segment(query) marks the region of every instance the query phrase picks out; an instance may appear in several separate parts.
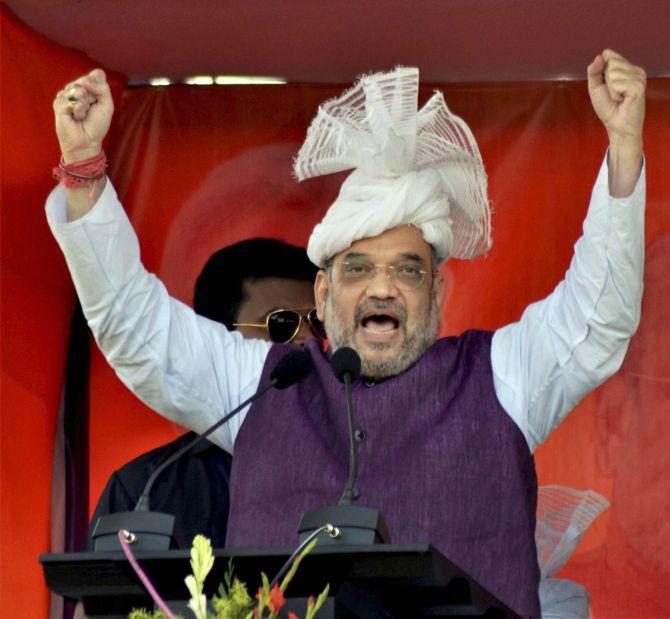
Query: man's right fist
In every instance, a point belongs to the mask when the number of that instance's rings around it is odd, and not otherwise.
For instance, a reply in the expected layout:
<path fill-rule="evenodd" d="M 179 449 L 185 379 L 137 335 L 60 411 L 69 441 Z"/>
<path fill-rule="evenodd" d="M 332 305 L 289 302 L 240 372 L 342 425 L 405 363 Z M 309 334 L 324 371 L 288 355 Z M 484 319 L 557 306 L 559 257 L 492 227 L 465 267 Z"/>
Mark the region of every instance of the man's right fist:
<path fill-rule="evenodd" d="M 65 164 L 87 159 L 98 155 L 102 148 L 102 143 L 109 129 L 114 108 L 110 89 L 104 71 L 96 69 L 66 85 L 57 95 L 53 104 L 55 115 L 56 130 Z"/>

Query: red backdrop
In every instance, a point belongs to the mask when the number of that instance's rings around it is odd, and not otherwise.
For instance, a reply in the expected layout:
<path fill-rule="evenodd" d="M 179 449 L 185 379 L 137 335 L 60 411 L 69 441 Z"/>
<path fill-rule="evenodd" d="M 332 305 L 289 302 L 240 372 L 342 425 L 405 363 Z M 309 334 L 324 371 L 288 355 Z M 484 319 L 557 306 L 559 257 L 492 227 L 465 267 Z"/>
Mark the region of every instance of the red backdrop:
<path fill-rule="evenodd" d="M 38 553 L 49 551 L 50 495 L 52 459 L 56 422 L 60 406 L 70 325 L 75 299 L 67 268 L 49 231 L 44 214 L 44 200 L 54 183 L 49 170 L 58 161 L 59 151 L 54 135 L 51 105 L 56 92 L 70 79 L 92 69 L 94 64 L 81 54 L 53 43 L 35 33 L 16 20 L 3 4 L 0 8 L 2 45 L 2 129 L 1 136 L 2 158 L 2 260 L 0 264 L 2 327 L 0 382 L 1 394 L 0 458 L 1 464 L 0 548 L 2 569 L 0 580 L 0 614 L 4 617 L 46 617 L 48 594 L 37 560 Z M 111 76 L 114 91 L 119 95 L 124 85 L 122 78 Z"/>
<path fill-rule="evenodd" d="M 128 89 L 117 102 L 114 137 L 109 147 L 111 175 L 138 232 L 146 267 L 158 273 L 175 296 L 189 303 L 196 275 L 214 249 L 246 237 L 264 235 L 302 244 L 336 192 L 340 177 L 317 179 L 298 184 L 291 179 L 291 163 L 319 102 L 340 92 L 340 86 L 292 85 L 247 87 L 184 87 Z M 51 125 L 50 100 L 61 84 L 89 68 L 87 61 L 23 30 L 3 13 L 3 45 L 10 40 L 11 54 L 3 53 L 3 106 L 5 113 L 21 104 L 18 123 L 3 136 L 3 212 L 3 331 L 11 328 L 11 337 L 3 337 L 2 514 L 3 558 L 19 568 L 3 571 L 3 587 L 43 589 L 35 555 L 47 549 L 50 454 L 62 380 L 73 293 L 63 263 L 46 229 L 41 205 L 51 183 L 44 171 L 58 158 Z M 604 132 L 593 114 L 583 82 L 442 85 L 449 106 L 470 124 L 486 161 L 493 205 L 494 247 L 487 257 L 470 262 L 451 261 L 444 269 L 451 284 L 445 311 L 445 334 L 473 327 L 495 328 L 518 318 L 525 305 L 549 293 L 567 268 L 606 145 Z M 640 405 L 639 386 L 621 386 L 630 401 L 622 410 L 612 412 L 607 393 L 588 397 L 536 454 L 540 481 L 596 490 L 614 502 L 592 529 L 564 574 L 580 578 L 594 593 L 595 616 L 670 616 L 670 609 L 657 587 L 670 587 L 670 536 L 659 538 L 669 509 L 667 483 L 655 468 L 645 477 L 628 477 L 637 460 L 626 467 L 611 466 L 608 461 L 640 442 L 639 458 L 662 460 L 664 451 L 670 452 L 668 398 Z M 90 383 L 91 509 L 110 472 L 137 454 L 170 440 L 183 431 L 146 409 L 121 385 L 98 352 L 93 353 Z M 648 246 L 670 232 L 669 132 L 670 122 L 670 80 L 649 80 L 646 150 L 648 161 Z M 643 361 L 644 373 L 658 390 L 659 359 L 664 351 L 657 340 L 652 362 Z M 639 564 L 630 587 L 620 586 L 627 575 L 621 566 Z M 631 411 L 649 422 L 642 426 L 629 423 Z M 651 531 L 659 534 L 653 553 L 647 541 Z M 646 520 L 640 529 L 632 515 L 641 511 Z M 637 355 L 647 359 L 652 345 L 645 344 Z"/>

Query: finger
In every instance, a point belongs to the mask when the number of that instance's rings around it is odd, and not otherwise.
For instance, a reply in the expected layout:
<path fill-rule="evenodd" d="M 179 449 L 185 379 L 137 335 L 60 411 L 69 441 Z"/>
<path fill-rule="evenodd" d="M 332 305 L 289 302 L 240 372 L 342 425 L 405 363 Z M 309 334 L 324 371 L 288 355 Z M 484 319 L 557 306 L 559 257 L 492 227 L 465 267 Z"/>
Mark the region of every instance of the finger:
<path fill-rule="evenodd" d="M 85 119 L 89 111 L 91 104 L 86 101 L 82 100 L 77 102 L 73 105 L 69 104 L 67 105 L 71 105 L 72 115 L 75 120 L 80 121 Z"/>
<path fill-rule="evenodd" d="M 619 61 L 608 61 L 605 73 L 607 88 L 610 95 L 615 101 L 621 101 L 625 97 L 631 97 L 644 96 L 644 92 L 646 85 L 646 73 L 641 68 L 633 66 L 626 62 L 622 63 Z"/>
<path fill-rule="evenodd" d="M 646 75 L 637 71 L 624 69 L 608 69 L 606 72 L 606 81 L 625 81 L 636 82 L 643 86 L 646 82 Z"/>
<path fill-rule="evenodd" d="M 90 72 L 88 76 L 92 81 L 94 83 L 100 85 L 107 83 L 106 76 L 105 72 L 101 68 L 96 68 Z"/>
<path fill-rule="evenodd" d="M 67 89 L 67 88 L 58 92 L 53 102 L 53 108 L 56 114 L 62 116 L 72 116 L 72 111 L 77 100 L 73 102 L 68 99 L 68 92 L 71 92 L 71 88 Z"/>
<path fill-rule="evenodd" d="M 92 104 L 96 102 L 96 97 L 83 86 L 79 84 L 75 84 L 74 86 L 66 90 L 67 100 L 67 106 L 71 112 L 72 116 L 75 120 L 83 120 L 86 116 Z"/>
<path fill-rule="evenodd" d="M 99 106 L 111 115 L 113 113 L 114 107 L 111 90 L 107 81 L 105 73 L 100 69 L 94 69 L 87 77 L 83 85 L 87 88 L 89 92 L 95 95 L 95 104 Z"/>
<path fill-rule="evenodd" d="M 624 62 L 629 63 L 622 55 L 615 51 L 610 49 L 606 49 L 602 51 L 602 55 L 606 62 L 615 59 L 619 60 L 623 60 Z"/>
<path fill-rule="evenodd" d="M 79 83 L 75 83 L 71 87 L 66 89 L 67 98 L 70 103 L 83 102 L 90 104 L 94 103 L 98 98 L 92 93 Z"/>
<path fill-rule="evenodd" d="M 105 73 L 100 69 L 95 69 L 79 81 L 87 90 L 99 99 L 109 97 L 111 98 L 111 92 L 107 82 Z"/>
<path fill-rule="evenodd" d="M 606 79 L 626 79 L 637 80 L 643 83 L 646 83 L 646 73 L 642 68 L 626 63 L 614 61 L 607 62 L 605 71 Z"/>
<path fill-rule="evenodd" d="M 613 79 L 608 82 L 608 90 L 616 95 L 618 101 L 626 97 L 644 97 L 645 84 L 637 79 L 630 79 L 626 77 L 625 78 Z"/>
<path fill-rule="evenodd" d="M 597 55 L 594 60 L 587 68 L 587 77 L 589 90 L 592 90 L 603 85 L 605 80 L 603 74 L 606 64 L 602 55 Z"/>

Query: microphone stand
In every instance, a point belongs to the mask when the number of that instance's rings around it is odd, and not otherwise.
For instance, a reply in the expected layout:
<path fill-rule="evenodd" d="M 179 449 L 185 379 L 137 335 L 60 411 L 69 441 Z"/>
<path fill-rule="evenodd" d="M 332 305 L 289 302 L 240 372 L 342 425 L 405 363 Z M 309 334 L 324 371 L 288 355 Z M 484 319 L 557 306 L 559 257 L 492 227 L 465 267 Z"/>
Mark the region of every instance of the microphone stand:
<path fill-rule="evenodd" d="M 350 467 L 348 480 L 338 505 L 311 509 L 304 513 L 298 526 L 298 531 L 301 543 L 318 535 L 320 530 L 328 533 L 319 537 L 319 544 L 355 544 L 368 545 L 378 543 L 390 543 L 390 537 L 385 521 L 378 510 L 372 508 L 353 505 L 360 496 L 360 492 L 355 487 L 358 470 L 358 456 L 354 425 L 354 416 L 352 398 L 352 372 L 357 375 L 360 371 L 360 357 L 358 363 L 358 370 L 346 371 L 336 373 L 344 383 L 350 444 Z M 337 350 L 332 361 L 335 366 L 335 357 L 339 352 L 349 351 L 359 357 L 352 349 L 345 348 Z"/>
<path fill-rule="evenodd" d="M 350 372 L 345 372 L 343 378 L 345 389 L 345 394 L 347 409 L 348 424 L 350 444 L 350 471 L 348 480 L 338 505 L 353 505 L 355 500 L 360 496 L 359 491 L 355 488 L 355 484 L 358 472 L 358 447 L 355 438 L 352 397 L 351 393 L 352 389 L 352 378 Z"/>

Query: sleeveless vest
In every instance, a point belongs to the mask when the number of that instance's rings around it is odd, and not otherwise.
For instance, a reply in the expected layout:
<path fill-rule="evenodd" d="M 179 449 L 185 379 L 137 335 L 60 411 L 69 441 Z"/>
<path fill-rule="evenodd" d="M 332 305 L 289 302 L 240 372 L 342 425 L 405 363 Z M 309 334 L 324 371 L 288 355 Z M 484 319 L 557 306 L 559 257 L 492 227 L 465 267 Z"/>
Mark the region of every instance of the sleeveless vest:
<path fill-rule="evenodd" d="M 534 538 L 537 486 L 534 462 L 521 431 L 498 402 L 494 389 L 490 356 L 492 333 L 470 330 L 460 336 L 441 339 L 427 351 L 415 365 L 400 375 L 377 383 L 360 379 L 353 384 L 354 425 L 364 433 L 359 445 L 359 473 L 356 485 L 361 494 L 356 504 L 380 509 L 388 526 L 392 543 L 430 543 L 520 615 L 540 617 L 538 593 L 539 575 Z M 337 504 L 348 477 L 349 445 L 344 386 L 333 376 L 328 353 L 323 353 L 314 339 L 307 344 L 315 365 L 308 378 L 284 391 L 274 390 L 253 404 L 236 438 L 231 483 L 231 504 L 227 537 L 228 547 L 297 546 L 297 524 L 306 509 Z M 278 345 L 271 347 L 260 383 L 267 381 L 274 365 L 292 346 Z"/>

